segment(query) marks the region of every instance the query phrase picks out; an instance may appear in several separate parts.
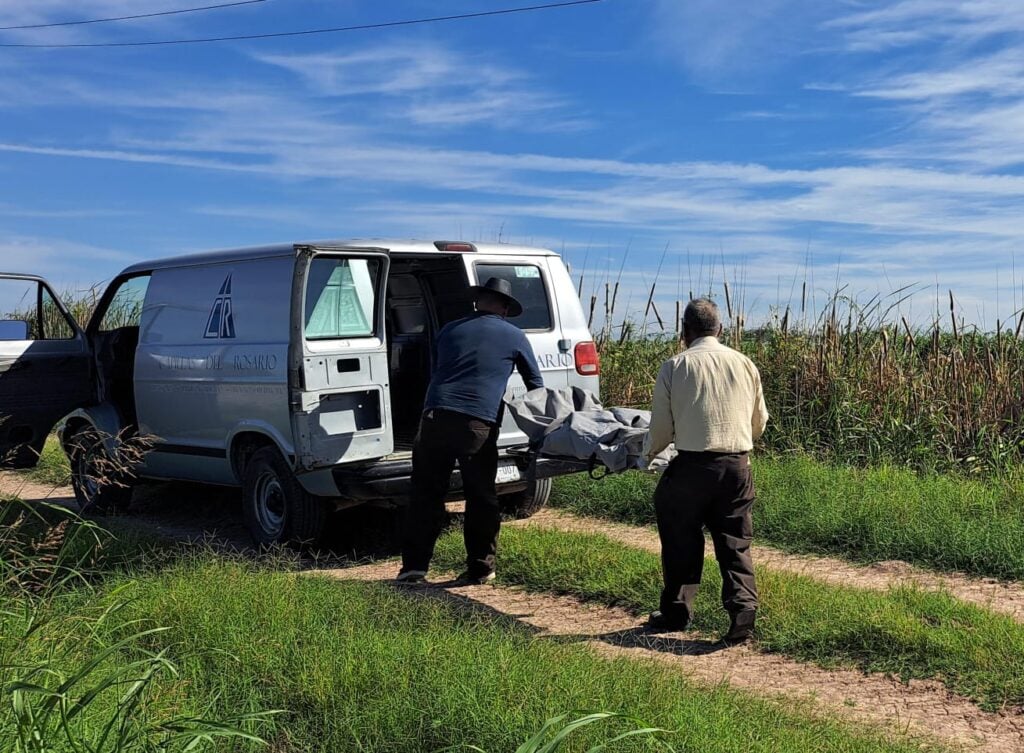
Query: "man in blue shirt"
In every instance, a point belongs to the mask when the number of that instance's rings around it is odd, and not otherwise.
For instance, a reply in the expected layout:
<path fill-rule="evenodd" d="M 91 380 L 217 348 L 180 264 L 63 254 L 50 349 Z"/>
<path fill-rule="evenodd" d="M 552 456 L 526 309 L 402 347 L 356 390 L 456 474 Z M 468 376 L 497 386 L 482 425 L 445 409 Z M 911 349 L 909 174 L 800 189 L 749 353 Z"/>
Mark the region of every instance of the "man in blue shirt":
<path fill-rule="evenodd" d="M 474 315 L 447 324 L 440 332 L 435 343 L 435 365 L 424 404 L 424 411 L 413 449 L 412 495 L 406 516 L 402 550 L 403 562 L 397 581 L 414 583 L 424 581 L 445 516 L 444 500 L 456 462 L 460 469 L 466 502 L 464 521 L 464 537 L 467 554 L 467 570 L 458 578 L 461 583 L 482 584 L 493 580 L 500 516 L 496 485 L 498 458 L 497 443 L 503 411 L 503 399 L 512 370 L 517 369 L 529 390 L 543 387 L 542 377 L 531 346 L 523 332 L 505 319 L 522 314 L 522 306 L 512 295 L 509 281 L 493 277 L 482 286 L 472 286 L 476 307 Z"/>

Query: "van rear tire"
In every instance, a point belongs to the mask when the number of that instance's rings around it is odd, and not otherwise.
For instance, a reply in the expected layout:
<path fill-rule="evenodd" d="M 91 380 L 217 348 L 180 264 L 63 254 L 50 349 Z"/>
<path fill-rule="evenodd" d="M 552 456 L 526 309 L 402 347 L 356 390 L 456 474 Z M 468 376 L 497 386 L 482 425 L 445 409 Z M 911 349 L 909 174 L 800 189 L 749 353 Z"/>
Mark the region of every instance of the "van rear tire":
<path fill-rule="evenodd" d="M 525 490 L 500 497 L 502 511 L 508 516 L 515 519 L 526 519 L 532 516 L 547 504 L 552 490 L 552 478 L 534 479 Z"/>
<path fill-rule="evenodd" d="M 296 548 L 312 547 L 320 543 L 326 524 L 328 509 L 325 501 L 307 492 L 298 481 L 289 465 L 275 447 L 264 447 L 252 454 L 243 472 L 243 511 L 246 525 L 255 544 L 261 548 L 282 544 Z"/>

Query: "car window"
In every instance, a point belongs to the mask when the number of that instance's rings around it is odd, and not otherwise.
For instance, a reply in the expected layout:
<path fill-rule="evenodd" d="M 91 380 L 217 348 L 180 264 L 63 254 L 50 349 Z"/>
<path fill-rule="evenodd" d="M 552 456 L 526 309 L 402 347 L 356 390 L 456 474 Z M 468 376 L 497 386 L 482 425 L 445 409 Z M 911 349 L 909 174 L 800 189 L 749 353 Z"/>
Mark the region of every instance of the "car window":
<path fill-rule="evenodd" d="M 482 286 L 489 278 L 496 277 L 510 282 L 512 294 L 523 306 L 523 313 L 519 316 L 507 320 L 524 330 L 550 330 L 552 326 L 552 314 L 542 270 L 536 264 L 505 264 L 477 263 L 476 267 L 477 277 Z"/>
<path fill-rule="evenodd" d="M 317 257 L 310 263 L 305 302 L 305 331 L 307 339 L 331 339 L 372 336 L 376 329 L 375 314 L 381 263 L 380 259 L 323 257 Z"/>
<path fill-rule="evenodd" d="M 138 327 L 140 323 L 144 302 L 150 279 L 148 275 L 125 279 L 118 287 L 103 314 L 99 327 L 99 332 L 107 332 L 126 327 Z"/>
<path fill-rule="evenodd" d="M 41 326 L 40 339 L 53 340 L 69 340 L 75 338 L 75 331 L 67 317 L 62 310 L 49 290 L 44 285 L 41 292 L 41 305 L 42 303 L 40 322 Z"/>
<path fill-rule="evenodd" d="M 74 339 L 75 329 L 47 287 L 34 280 L 0 279 L 0 340 L 13 341 L 59 340 Z"/>

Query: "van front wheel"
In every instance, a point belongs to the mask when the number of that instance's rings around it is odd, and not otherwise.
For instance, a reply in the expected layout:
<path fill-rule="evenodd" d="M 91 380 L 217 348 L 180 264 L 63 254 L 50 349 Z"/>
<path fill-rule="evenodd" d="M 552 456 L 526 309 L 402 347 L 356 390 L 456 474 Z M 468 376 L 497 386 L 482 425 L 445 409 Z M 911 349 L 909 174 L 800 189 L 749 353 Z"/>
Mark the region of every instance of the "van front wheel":
<path fill-rule="evenodd" d="M 305 491 L 280 453 L 273 447 L 266 447 L 254 452 L 243 472 L 243 505 L 245 521 L 254 543 L 261 547 L 282 544 L 298 547 L 316 545 L 321 540 L 327 517 L 326 503 Z"/>
<path fill-rule="evenodd" d="M 527 519 L 544 507 L 548 502 L 552 488 L 552 478 L 546 478 L 532 481 L 526 490 L 498 497 L 504 514 L 515 519 Z"/>
<path fill-rule="evenodd" d="M 84 427 L 72 435 L 65 446 L 71 469 L 71 482 L 77 504 L 82 513 L 108 514 L 122 511 L 130 504 L 133 492 L 131 472 L 123 464 L 109 458 L 100 433 Z"/>

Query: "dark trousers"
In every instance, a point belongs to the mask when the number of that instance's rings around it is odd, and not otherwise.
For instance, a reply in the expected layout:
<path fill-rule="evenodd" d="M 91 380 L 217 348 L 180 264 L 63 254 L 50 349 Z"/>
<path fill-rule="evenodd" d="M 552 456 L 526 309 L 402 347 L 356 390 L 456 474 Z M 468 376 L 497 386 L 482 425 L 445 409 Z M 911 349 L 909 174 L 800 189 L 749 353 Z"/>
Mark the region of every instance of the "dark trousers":
<path fill-rule="evenodd" d="M 693 604 L 701 578 L 704 560 L 704 526 L 710 531 L 722 577 L 722 603 L 730 614 L 756 609 L 758 602 L 750 547 L 753 533 L 751 514 L 756 495 L 747 454 L 690 453 L 684 452 L 674 459 L 664 473 L 655 491 L 655 503 L 659 535 L 661 540 L 664 581 L 660 609 L 668 619 L 686 621 L 693 612 Z"/>
<path fill-rule="evenodd" d="M 485 575 L 493 571 L 500 524 L 500 511 L 496 489 L 496 477 L 498 461 L 497 442 L 500 427 L 459 413 L 434 409 L 424 414 L 413 448 L 413 490 L 405 520 L 402 553 L 404 570 L 427 570 L 434 551 L 435 544 L 446 518 L 444 500 L 449 490 L 451 475 L 457 462 L 460 469 L 465 497 L 464 538 L 467 555 L 467 569 L 472 577 Z"/>

